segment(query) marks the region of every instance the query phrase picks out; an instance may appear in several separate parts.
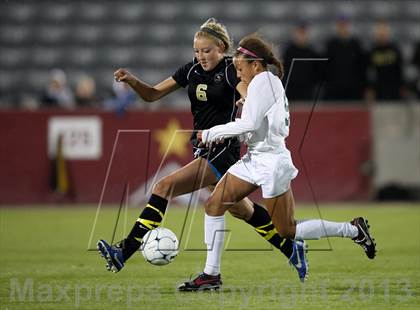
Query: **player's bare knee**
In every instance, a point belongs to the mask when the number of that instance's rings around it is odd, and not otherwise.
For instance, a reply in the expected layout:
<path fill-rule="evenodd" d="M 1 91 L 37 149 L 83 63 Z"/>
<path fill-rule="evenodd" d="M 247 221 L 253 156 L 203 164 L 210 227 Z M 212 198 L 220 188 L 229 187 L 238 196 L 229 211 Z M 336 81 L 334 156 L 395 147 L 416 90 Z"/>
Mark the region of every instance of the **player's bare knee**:
<path fill-rule="evenodd" d="M 215 211 L 217 211 L 217 205 L 216 205 L 214 200 L 211 195 L 206 202 L 204 206 L 206 214 L 209 215 L 214 215 Z"/>
<path fill-rule="evenodd" d="M 210 196 L 206 203 L 205 204 L 205 211 L 207 215 L 214 216 L 219 216 L 224 214 L 225 210 L 223 207 L 220 203 L 220 201 L 218 201 L 213 197 L 215 196 Z"/>

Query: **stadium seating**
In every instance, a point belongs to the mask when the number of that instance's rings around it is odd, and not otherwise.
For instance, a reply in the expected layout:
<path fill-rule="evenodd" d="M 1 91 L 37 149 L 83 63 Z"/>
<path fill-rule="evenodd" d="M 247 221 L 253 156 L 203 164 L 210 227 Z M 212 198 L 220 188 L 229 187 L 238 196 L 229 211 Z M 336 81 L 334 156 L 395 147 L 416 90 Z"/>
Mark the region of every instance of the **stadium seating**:
<path fill-rule="evenodd" d="M 291 29 L 298 19 L 307 21 L 311 27 L 311 39 L 318 47 L 332 32 L 332 25 L 338 14 L 348 14 L 354 23 L 354 33 L 362 39 L 365 45 L 369 46 L 373 23 L 382 18 L 390 21 L 394 36 L 401 46 L 407 63 L 411 55 L 414 43 L 420 39 L 420 28 L 417 23 L 420 12 L 420 2 L 414 0 L 404 1 L 299 1 L 218 1 L 202 2 L 189 0 L 185 1 L 149 1 L 141 0 L 112 1 L 94 0 L 89 1 L 75 0 L 69 1 L 40 0 L 22 2 L 0 1 L 0 100 L 19 94 L 39 94 L 45 84 L 50 69 L 62 67 L 69 75 L 70 82 L 74 83 L 77 74 L 88 73 L 96 79 L 99 92 L 109 91 L 112 81 L 112 72 L 119 66 L 127 67 L 138 73 L 145 80 L 152 83 L 171 75 L 176 68 L 192 58 L 192 38 L 195 31 L 209 17 L 214 16 L 227 25 L 236 42 L 241 36 L 258 30 L 281 47 L 289 38 Z M 177 95 L 168 98 L 164 105 L 170 105 L 175 100 L 179 101 L 181 97 Z M 187 101 L 182 100 L 181 106 Z"/>

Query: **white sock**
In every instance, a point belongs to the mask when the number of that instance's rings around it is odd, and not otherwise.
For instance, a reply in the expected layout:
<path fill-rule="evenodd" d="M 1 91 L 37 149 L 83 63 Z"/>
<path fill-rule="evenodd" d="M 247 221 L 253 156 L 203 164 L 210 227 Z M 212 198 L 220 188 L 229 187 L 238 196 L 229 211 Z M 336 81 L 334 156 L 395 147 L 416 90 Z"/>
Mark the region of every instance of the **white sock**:
<path fill-rule="evenodd" d="M 357 227 L 348 222 L 333 222 L 317 219 L 312 219 L 301 222 L 297 222 L 296 229 L 295 239 L 300 240 L 304 240 L 319 239 L 323 237 L 342 237 L 353 238 L 357 237 L 358 233 Z"/>
<path fill-rule="evenodd" d="M 204 272 L 210 275 L 216 275 L 220 274 L 220 268 L 221 256 L 223 248 L 224 237 L 225 231 L 225 220 L 224 215 L 220 216 L 210 216 L 205 213 L 205 242 L 207 246 L 207 257 Z"/>

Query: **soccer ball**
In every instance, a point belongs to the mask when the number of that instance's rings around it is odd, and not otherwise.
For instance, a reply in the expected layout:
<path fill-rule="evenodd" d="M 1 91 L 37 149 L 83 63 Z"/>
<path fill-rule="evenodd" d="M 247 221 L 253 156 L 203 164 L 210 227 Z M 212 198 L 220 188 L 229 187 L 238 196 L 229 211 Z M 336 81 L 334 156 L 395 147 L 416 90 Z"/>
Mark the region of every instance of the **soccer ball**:
<path fill-rule="evenodd" d="M 166 228 L 162 227 L 157 228 L 149 231 L 143 238 L 143 248 L 142 253 L 146 261 L 154 265 L 166 265 L 174 260 L 178 253 L 178 247 L 179 243 L 177 238 L 175 234 L 170 230 Z"/>

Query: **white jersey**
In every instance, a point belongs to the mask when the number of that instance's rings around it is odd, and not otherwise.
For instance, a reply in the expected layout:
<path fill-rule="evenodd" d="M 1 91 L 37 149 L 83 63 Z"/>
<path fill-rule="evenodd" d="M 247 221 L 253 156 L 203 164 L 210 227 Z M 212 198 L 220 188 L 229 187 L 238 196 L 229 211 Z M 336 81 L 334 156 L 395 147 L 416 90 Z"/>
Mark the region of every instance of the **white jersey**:
<path fill-rule="evenodd" d="M 286 150 L 285 139 L 289 133 L 289 111 L 287 98 L 281 80 L 275 75 L 268 71 L 264 71 L 256 75 L 251 81 L 248 87 L 247 96 L 245 100 L 242 113 L 241 118 L 227 124 L 215 126 L 207 130 L 203 130 L 203 143 L 209 143 L 224 138 L 228 138 L 237 136 L 248 145 L 248 152 L 253 153 L 280 153 Z"/>

